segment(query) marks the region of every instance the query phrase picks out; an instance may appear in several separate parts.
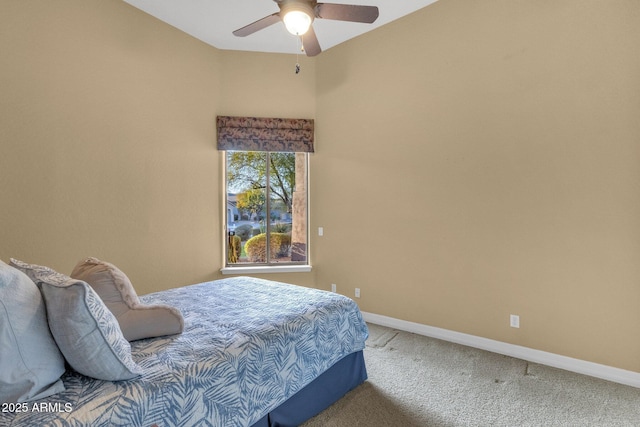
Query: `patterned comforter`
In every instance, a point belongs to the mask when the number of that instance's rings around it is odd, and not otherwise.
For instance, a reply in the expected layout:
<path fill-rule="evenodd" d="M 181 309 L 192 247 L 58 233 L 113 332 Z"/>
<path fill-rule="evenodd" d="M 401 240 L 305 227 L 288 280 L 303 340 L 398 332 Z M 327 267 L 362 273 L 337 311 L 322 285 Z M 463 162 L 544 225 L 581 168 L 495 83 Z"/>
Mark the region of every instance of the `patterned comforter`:
<path fill-rule="evenodd" d="M 17 426 L 150 426 L 156 423 L 161 427 L 177 426 L 251 426 L 346 355 L 363 349 L 368 332 L 357 305 L 350 299 L 338 294 L 254 278 L 240 277 L 219 280 L 155 293 L 140 297 L 143 303 L 164 303 L 180 308 L 185 320 L 185 331 L 178 335 L 135 341 L 131 343 L 133 358 L 144 370 L 144 374 L 136 379 L 118 382 L 95 380 L 68 370 L 62 378 L 67 391 L 36 402 L 29 402 L 29 411 L 0 414 L 0 425 Z"/>

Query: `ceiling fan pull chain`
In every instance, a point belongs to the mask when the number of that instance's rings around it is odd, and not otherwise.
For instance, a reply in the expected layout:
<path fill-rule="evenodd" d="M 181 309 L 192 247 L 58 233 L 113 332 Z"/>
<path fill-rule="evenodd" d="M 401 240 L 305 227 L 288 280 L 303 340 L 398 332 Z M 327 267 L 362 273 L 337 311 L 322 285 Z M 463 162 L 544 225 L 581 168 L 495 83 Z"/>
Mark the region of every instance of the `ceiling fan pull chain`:
<path fill-rule="evenodd" d="M 296 56 L 295 74 L 299 74 L 301 69 L 300 65 L 299 64 L 299 52 L 303 52 L 304 50 L 304 46 L 302 46 L 302 39 L 301 35 L 298 39 L 299 49 L 297 49 Z"/>

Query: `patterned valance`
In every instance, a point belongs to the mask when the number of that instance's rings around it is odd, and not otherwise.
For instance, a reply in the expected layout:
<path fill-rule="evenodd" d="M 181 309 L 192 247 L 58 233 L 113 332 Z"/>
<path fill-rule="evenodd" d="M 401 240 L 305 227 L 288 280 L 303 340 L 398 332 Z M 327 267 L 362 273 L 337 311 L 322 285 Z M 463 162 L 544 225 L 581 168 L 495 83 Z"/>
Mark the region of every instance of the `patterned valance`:
<path fill-rule="evenodd" d="M 314 119 L 294 119 L 272 118 L 242 117 L 218 116 L 217 120 L 218 150 L 266 151 L 279 152 L 314 152 Z"/>

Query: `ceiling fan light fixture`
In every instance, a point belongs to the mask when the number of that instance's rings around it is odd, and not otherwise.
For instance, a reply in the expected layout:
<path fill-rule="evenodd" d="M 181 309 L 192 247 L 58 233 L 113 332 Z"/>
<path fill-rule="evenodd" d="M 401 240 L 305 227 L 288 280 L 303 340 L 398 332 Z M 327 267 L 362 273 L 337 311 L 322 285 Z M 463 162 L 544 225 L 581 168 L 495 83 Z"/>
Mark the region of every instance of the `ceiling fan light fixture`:
<path fill-rule="evenodd" d="M 307 56 L 315 56 L 323 51 L 315 34 L 315 30 L 312 26 L 315 19 L 351 22 L 371 24 L 379 17 L 379 7 L 337 3 L 318 3 L 318 0 L 273 0 L 280 9 L 278 13 L 273 13 L 234 31 L 233 34 L 238 37 L 245 37 L 276 23 L 282 21 L 288 32 L 300 38 Z"/>
<path fill-rule="evenodd" d="M 291 34 L 299 36 L 305 34 L 308 30 L 312 22 L 311 17 L 302 11 L 294 10 L 287 13 L 283 18 L 284 23 L 286 28 Z"/>
<path fill-rule="evenodd" d="M 281 7 L 282 19 L 287 30 L 292 34 L 297 36 L 301 36 L 306 33 L 313 22 L 314 14 L 313 9 L 305 3 L 292 2 L 285 4 Z"/>

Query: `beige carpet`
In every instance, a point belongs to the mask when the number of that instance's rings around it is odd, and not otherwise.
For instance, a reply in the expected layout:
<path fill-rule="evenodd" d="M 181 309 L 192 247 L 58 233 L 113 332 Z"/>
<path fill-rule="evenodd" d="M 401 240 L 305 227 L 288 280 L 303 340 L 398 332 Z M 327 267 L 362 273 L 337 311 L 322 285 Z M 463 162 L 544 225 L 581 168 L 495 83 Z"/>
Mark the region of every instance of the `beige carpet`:
<path fill-rule="evenodd" d="M 355 389 L 322 413 L 305 423 L 303 427 L 400 426 L 451 427 L 483 426 L 605 426 L 640 426 L 640 389 L 630 387 L 439 340 L 369 324 L 370 334 L 365 351 L 369 380 Z"/>

